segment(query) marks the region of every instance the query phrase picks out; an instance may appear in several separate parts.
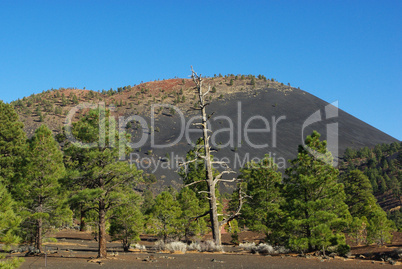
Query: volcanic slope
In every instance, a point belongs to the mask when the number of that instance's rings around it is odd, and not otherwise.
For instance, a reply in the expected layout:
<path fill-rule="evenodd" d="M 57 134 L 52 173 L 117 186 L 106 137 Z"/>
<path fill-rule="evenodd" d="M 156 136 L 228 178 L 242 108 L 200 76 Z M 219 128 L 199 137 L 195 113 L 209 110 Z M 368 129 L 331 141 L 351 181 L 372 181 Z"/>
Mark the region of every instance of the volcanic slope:
<path fill-rule="evenodd" d="M 236 171 L 253 158 L 261 158 L 266 154 L 270 154 L 282 170 L 288 166 L 287 160 L 297 156 L 297 148 L 312 131 L 316 130 L 322 135 L 322 139 L 329 139 L 329 145 L 334 148 L 338 148 L 338 152 L 333 151 L 333 156 L 341 156 L 347 147 L 357 149 L 366 146 L 371 147 L 380 143 L 391 143 L 398 140 L 343 111 L 306 92 L 263 77 L 257 78 L 249 76 L 242 79 L 238 76 L 206 78 L 204 85 L 212 87 L 208 99 L 211 103 L 207 107 L 207 112 L 211 114 L 212 144 L 216 152 L 212 153 L 215 158 L 228 161 L 231 168 Z M 126 119 L 136 114 L 145 120 L 148 130 L 133 122 L 127 125 L 127 129 L 132 135 L 132 142 L 138 144 L 127 158 L 148 173 L 154 173 L 158 179 L 158 186 L 170 185 L 179 186 L 181 181 L 177 173 L 177 164 L 193 146 L 201 134 L 192 123 L 197 122 L 198 111 L 194 109 L 197 101 L 194 83 L 188 79 L 172 79 L 143 83 L 139 85 L 120 88 L 119 92 L 107 92 L 101 93 L 92 91 L 72 89 L 51 90 L 13 102 L 24 123 L 28 135 L 32 134 L 34 129 L 41 124 L 38 110 L 47 115 L 41 119 L 56 132 L 60 131 L 67 114 L 78 103 L 94 103 L 103 102 L 107 106 L 114 105 L 114 116 L 122 116 Z M 63 112 L 58 114 L 51 112 L 59 106 Z M 152 115 L 151 104 L 164 104 L 155 107 Z M 86 111 L 78 111 L 76 119 Z M 327 138 L 327 133 L 335 135 Z M 171 105 L 175 106 L 177 110 L 171 109 Z"/>

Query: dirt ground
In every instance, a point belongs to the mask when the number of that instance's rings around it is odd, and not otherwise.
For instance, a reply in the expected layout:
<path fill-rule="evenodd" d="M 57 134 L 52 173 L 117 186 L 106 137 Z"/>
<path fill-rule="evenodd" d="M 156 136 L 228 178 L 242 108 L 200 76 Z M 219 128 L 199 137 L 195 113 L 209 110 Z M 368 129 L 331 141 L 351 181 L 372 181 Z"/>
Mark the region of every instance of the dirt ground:
<path fill-rule="evenodd" d="M 94 259 L 97 255 L 97 244 L 90 233 L 71 230 L 63 230 L 54 235 L 59 242 L 46 243 L 45 248 L 46 255 L 24 257 L 25 261 L 20 268 L 98 268 L 102 265 L 102 268 L 172 268 L 294 268 L 352 268 L 356 269 L 363 268 L 385 268 L 393 266 L 386 262 L 380 260 L 381 255 L 391 252 L 396 248 L 402 247 L 402 235 L 398 233 L 394 235 L 394 241 L 392 245 L 379 248 L 374 246 L 358 246 L 352 247 L 352 256 L 365 255 L 360 259 L 347 259 L 339 257 L 324 259 L 320 257 L 299 257 L 295 254 L 277 255 L 268 255 L 252 254 L 244 251 L 240 248 L 228 244 L 230 238 L 228 234 L 222 236 L 225 253 L 201 253 L 189 252 L 185 254 L 165 253 L 157 252 L 151 248 L 155 239 L 151 237 L 142 237 L 141 244 L 146 246 L 147 250 L 143 252 L 122 252 L 121 242 L 108 242 L 108 259 L 102 260 Z M 262 235 L 251 232 L 242 232 L 240 236 L 240 241 L 258 242 L 263 239 Z M 11 256 L 24 256 L 26 253 L 16 253 Z M 372 261 L 368 258 L 378 259 Z M 402 264 L 398 260 L 397 265 Z"/>

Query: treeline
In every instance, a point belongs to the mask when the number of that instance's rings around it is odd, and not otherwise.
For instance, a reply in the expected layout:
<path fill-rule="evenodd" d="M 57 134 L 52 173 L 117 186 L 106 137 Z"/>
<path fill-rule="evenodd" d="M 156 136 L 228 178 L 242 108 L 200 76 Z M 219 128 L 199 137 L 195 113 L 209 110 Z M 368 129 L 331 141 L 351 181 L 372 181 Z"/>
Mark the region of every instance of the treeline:
<path fill-rule="evenodd" d="M 384 198 L 393 198 L 398 201 L 400 206 L 402 202 L 402 143 L 395 142 L 390 144 L 380 144 L 372 148 L 365 147 L 359 150 L 355 150 L 347 148 L 344 155 L 344 161 L 341 165 L 340 170 L 348 173 L 353 170 L 357 169 L 363 172 L 368 177 L 375 195 L 380 195 Z M 402 230 L 402 212 L 401 207 L 399 206 L 388 213 L 389 218 L 395 222 L 398 230 Z"/>
<path fill-rule="evenodd" d="M 400 196 L 401 192 L 402 176 L 402 170 L 400 165 L 402 161 L 402 143 L 395 142 L 391 144 L 380 144 L 371 149 L 367 147 L 365 147 L 359 150 L 355 150 L 347 148 L 344 155 L 344 162 L 341 167 L 342 170 L 350 171 L 352 170 L 359 169 L 368 177 L 373 188 L 374 193 L 379 194 L 383 194 L 389 190 L 397 196 Z"/>
<path fill-rule="evenodd" d="M 39 253 L 50 230 L 74 226 L 73 220 L 78 221 L 81 230 L 90 227 L 99 243 L 98 257 L 106 257 L 106 237 L 108 233 L 121 241 L 125 250 L 129 249 L 131 244 L 137 242 L 141 233 L 153 234 L 164 240 L 195 240 L 210 231 L 209 204 L 206 193 L 207 187 L 205 183 L 191 184 L 204 178 L 206 171 L 203 158 L 197 158 L 196 149 L 189 150 L 187 158 L 196 160 L 181 168 L 179 172 L 185 186 L 179 190 L 169 188 L 156 196 L 148 189 L 141 193 L 135 191 L 138 184 L 155 182 L 154 175 L 144 175 L 135 166 L 119 160 L 119 153 L 122 149 L 118 147 L 120 139 L 130 139 L 128 134 L 115 132 L 116 124 L 107 110 L 104 116 L 94 109 L 71 126 L 72 135 L 80 142 L 69 142 L 63 134 L 57 138 L 63 148 L 56 142 L 51 131 L 44 124 L 38 128 L 32 138 L 28 139 L 13 107 L 0 101 L 0 241 L 8 245 L 14 243 L 33 244 Z M 339 170 L 332 166 L 332 157 L 318 133 L 314 132 L 306 141 L 306 148 L 300 146 L 297 155 L 283 177 L 272 159 L 266 157 L 259 163 L 250 162 L 240 171 L 238 187 L 227 204 L 223 196 L 217 191 L 219 214 L 238 210 L 239 194 L 244 198 L 244 203 L 238 218 L 231 221 L 226 227 L 232 235 L 233 243 L 238 243 L 238 234 L 241 227 L 264 233 L 269 243 L 284 245 L 293 250 L 303 252 L 315 250 L 345 252 L 350 249 L 345 240 L 345 233 L 349 234 L 357 244 L 384 243 L 390 241 L 395 225 L 387 219 L 386 213 L 377 205 L 369 178 L 360 170 L 350 169 L 339 176 Z M 401 167 L 399 158 L 394 165 Z M 124 147 L 126 155 L 131 149 Z M 17 264 L 17 260 L 7 261 Z"/>

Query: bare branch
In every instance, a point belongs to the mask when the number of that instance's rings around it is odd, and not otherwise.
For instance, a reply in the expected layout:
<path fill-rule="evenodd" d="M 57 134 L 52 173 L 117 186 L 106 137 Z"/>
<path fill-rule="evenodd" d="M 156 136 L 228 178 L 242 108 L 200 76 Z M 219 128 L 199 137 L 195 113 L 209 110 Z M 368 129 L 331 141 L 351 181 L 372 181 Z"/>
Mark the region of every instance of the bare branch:
<path fill-rule="evenodd" d="M 211 192 L 207 191 L 200 191 L 197 193 L 202 194 L 200 193 L 205 193 L 209 194 Z"/>
<path fill-rule="evenodd" d="M 203 97 L 209 93 L 211 88 L 212 87 L 208 86 L 208 90 L 202 95 Z"/>
<path fill-rule="evenodd" d="M 211 161 L 211 163 L 216 164 L 228 165 L 227 164 L 227 162 L 221 161 Z"/>
<path fill-rule="evenodd" d="M 239 179 L 235 178 L 234 178 L 230 180 L 224 179 L 219 179 L 220 182 L 234 182 Z"/>
<path fill-rule="evenodd" d="M 198 159 L 194 159 L 192 160 L 180 163 L 179 162 L 179 166 L 184 166 L 190 163 L 196 162 L 197 160 Z"/>
<path fill-rule="evenodd" d="M 240 212 L 243 204 L 243 200 L 245 197 L 243 195 L 242 188 L 240 184 L 239 189 L 239 205 L 237 209 L 231 216 L 226 219 L 223 220 L 219 222 L 219 227 L 220 227 L 225 224 L 229 222 L 241 214 Z"/>
<path fill-rule="evenodd" d="M 190 183 L 185 185 L 184 187 L 186 187 L 202 182 L 206 182 L 205 178 L 204 180 L 201 180 Z"/>
<path fill-rule="evenodd" d="M 221 178 L 224 174 L 237 173 L 231 170 L 225 170 L 221 172 L 221 173 L 216 176 L 214 180 L 215 184 L 219 182 L 219 181 L 226 182 L 233 182 L 237 180 L 236 178 L 231 179 L 233 180 L 229 180 L 221 179 Z"/>
<path fill-rule="evenodd" d="M 215 114 L 215 113 L 216 112 L 212 112 L 209 116 L 208 114 L 207 121 Z"/>
<path fill-rule="evenodd" d="M 207 211 L 201 215 L 198 216 L 194 218 L 190 218 L 193 219 L 190 221 L 197 221 L 198 219 L 207 215 L 210 214 L 210 210 Z"/>

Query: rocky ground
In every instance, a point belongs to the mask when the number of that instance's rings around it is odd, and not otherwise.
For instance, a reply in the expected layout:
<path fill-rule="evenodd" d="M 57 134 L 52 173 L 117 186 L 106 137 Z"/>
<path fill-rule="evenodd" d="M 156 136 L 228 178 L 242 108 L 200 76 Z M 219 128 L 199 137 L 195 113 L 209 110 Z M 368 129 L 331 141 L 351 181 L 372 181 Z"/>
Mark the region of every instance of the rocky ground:
<path fill-rule="evenodd" d="M 137 251 L 123 252 L 120 242 L 108 242 L 108 259 L 96 260 L 97 250 L 97 244 L 90 232 L 80 232 L 73 230 L 63 230 L 54 235 L 59 241 L 45 244 L 45 254 L 26 256 L 27 251 L 12 253 L 13 257 L 24 257 L 25 261 L 20 268 L 96 268 L 100 266 L 104 268 L 166 268 L 170 267 L 177 268 L 356 268 L 383 268 L 401 264 L 401 259 L 395 254 L 402 245 L 402 237 L 401 233 L 396 233 L 392 244 L 383 247 L 373 246 L 353 246 L 351 256 L 347 258 L 341 257 L 328 257 L 316 256 L 312 253 L 307 255 L 289 254 L 277 254 L 271 255 L 253 254 L 238 247 L 229 244 L 230 236 L 223 234 L 224 252 L 216 253 L 202 252 L 173 253 L 157 251 L 154 247 L 155 238 L 143 236 L 140 244 L 147 246 L 145 251 Z M 239 241 L 258 242 L 264 238 L 258 234 L 250 232 L 242 232 Z"/>

